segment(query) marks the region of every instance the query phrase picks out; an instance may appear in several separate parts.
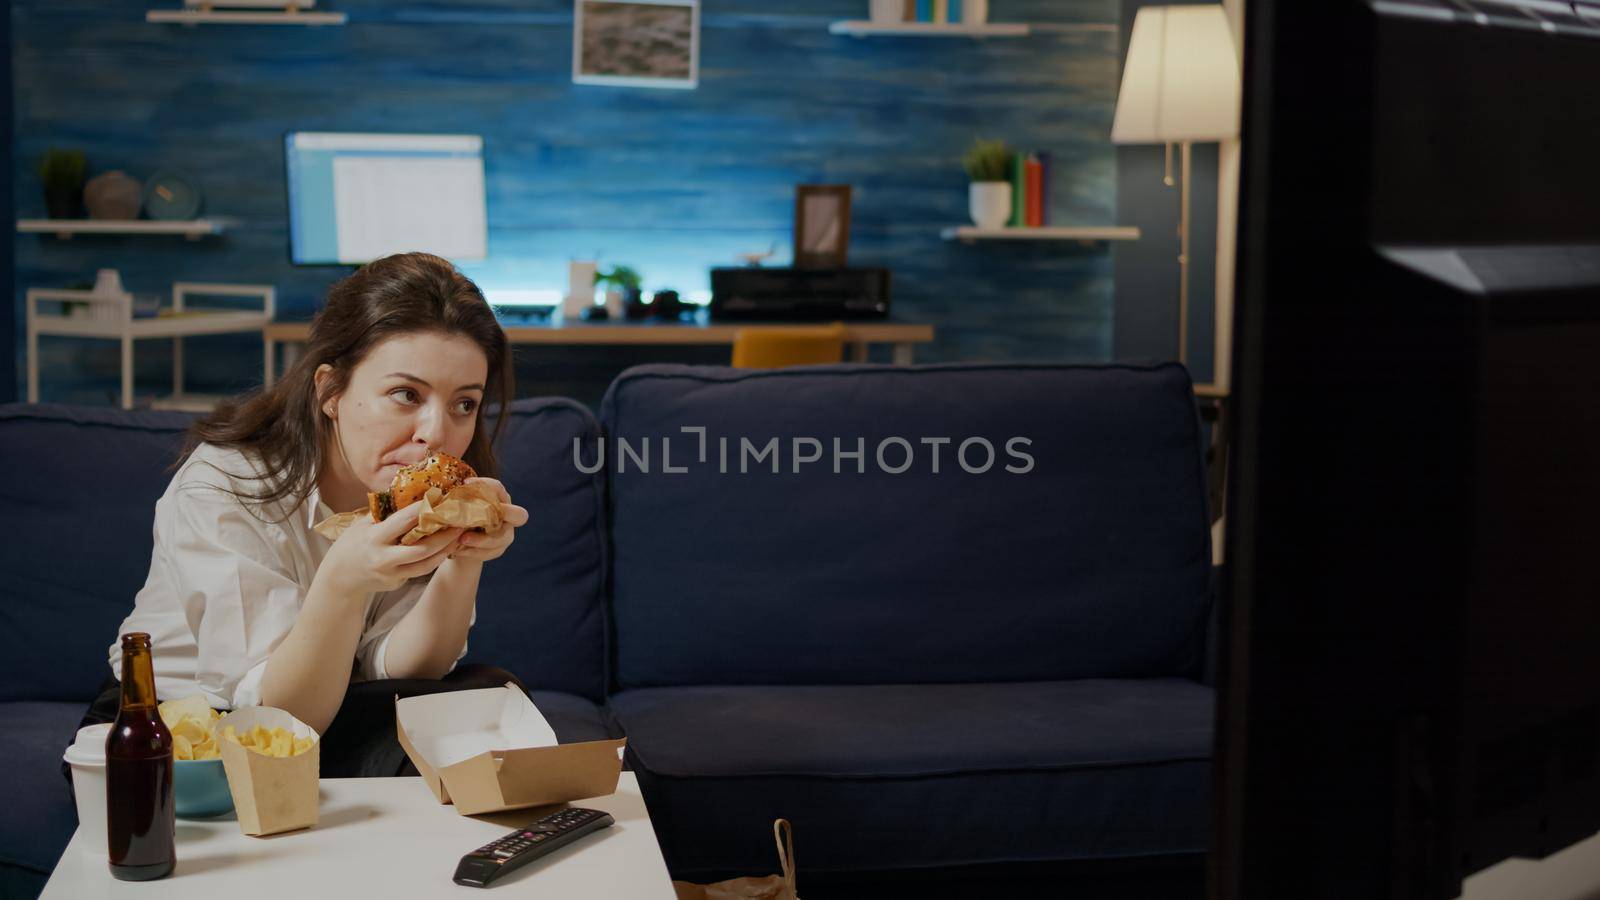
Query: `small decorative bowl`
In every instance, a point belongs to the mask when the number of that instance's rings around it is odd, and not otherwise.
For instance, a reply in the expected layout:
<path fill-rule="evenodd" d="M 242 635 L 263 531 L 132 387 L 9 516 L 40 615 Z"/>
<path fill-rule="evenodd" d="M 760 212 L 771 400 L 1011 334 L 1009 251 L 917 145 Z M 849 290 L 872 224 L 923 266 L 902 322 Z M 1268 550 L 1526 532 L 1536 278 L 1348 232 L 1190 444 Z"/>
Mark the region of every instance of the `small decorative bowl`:
<path fill-rule="evenodd" d="M 202 760 L 174 760 L 174 795 L 176 815 L 185 818 L 208 818 L 222 815 L 233 810 L 234 805 L 222 760 L 218 758 Z"/>

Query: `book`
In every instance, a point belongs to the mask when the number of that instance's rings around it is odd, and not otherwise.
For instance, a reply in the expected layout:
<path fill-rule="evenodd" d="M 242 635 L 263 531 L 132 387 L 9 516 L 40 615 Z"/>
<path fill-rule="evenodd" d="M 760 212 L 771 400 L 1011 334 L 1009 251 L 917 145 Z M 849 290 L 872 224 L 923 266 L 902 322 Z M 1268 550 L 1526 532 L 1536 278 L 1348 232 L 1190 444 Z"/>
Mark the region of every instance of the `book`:
<path fill-rule="evenodd" d="M 1037 155 L 1029 153 L 1025 165 L 1025 188 L 1026 204 L 1024 224 L 1028 227 L 1039 227 L 1042 223 L 1041 215 L 1042 201 L 1042 165 Z"/>
<path fill-rule="evenodd" d="M 949 0 L 933 0 L 933 6 L 931 18 L 930 20 L 935 23 L 944 23 L 948 21 L 949 7 Z"/>
<path fill-rule="evenodd" d="M 934 0 L 916 0 L 916 21 L 921 22 L 933 22 L 933 4 Z"/>
<path fill-rule="evenodd" d="M 1026 195 L 1025 186 L 1026 154 L 1017 151 L 1014 156 L 1011 168 L 1012 196 L 1012 212 L 1009 227 L 1022 227 L 1025 223 L 1025 209 Z"/>
<path fill-rule="evenodd" d="M 916 21 L 917 15 L 917 6 L 918 0 L 904 0 L 903 8 L 902 21 L 909 22 Z"/>
<path fill-rule="evenodd" d="M 1052 193 L 1052 154 L 1047 151 L 1037 151 L 1036 155 L 1040 160 L 1042 172 L 1041 181 L 1041 198 L 1040 221 L 1041 226 L 1049 226 L 1051 222 L 1050 212 Z"/>
<path fill-rule="evenodd" d="M 948 5 L 948 22 L 953 23 L 961 23 L 963 20 L 963 0 L 949 0 Z"/>

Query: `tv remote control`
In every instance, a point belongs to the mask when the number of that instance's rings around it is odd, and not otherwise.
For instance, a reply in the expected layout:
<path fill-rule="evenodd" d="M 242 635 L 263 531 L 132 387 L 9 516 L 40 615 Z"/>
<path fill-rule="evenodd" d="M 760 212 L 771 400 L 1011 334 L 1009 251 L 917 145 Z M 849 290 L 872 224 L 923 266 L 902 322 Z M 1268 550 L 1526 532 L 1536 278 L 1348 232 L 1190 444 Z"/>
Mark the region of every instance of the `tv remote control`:
<path fill-rule="evenodd" d="M 559 848 L 574 842 L 586 834 L 612 825 L 615 821 L 610 814 L 597 810 L 572 807 L 556 812 L 516 830 L 462 857 L 453 877 L 455 883 L 468 886 L 487 887 L 511 872 Z"/>

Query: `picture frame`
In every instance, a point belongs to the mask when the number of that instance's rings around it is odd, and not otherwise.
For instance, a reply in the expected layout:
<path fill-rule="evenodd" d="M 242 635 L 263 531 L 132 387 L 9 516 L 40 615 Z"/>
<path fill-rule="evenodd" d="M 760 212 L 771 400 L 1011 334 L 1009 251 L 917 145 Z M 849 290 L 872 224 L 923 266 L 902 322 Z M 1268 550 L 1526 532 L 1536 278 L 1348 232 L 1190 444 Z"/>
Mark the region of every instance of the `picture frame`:
<path fill-rule="evenodd" d="M 850 222 L 851 186 L 835 184 L 803 184 L 796 187 L 793 264 L 797 268 L 843 268 L 847 265 Z"/>
<path fill-rule="evenodd" d="M 693 90 L 698 84 L 700 32 L 700 0 L 574 0 L 573 60 L 572 81 L 581 84 Z"/>

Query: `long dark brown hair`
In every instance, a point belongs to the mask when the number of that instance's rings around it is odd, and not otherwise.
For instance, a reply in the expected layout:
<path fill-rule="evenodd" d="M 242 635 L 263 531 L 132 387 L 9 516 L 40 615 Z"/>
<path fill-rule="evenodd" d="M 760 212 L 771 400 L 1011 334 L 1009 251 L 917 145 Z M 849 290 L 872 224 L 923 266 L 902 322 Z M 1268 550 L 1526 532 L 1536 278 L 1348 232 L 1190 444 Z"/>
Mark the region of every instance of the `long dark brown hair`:
<path fill-rule="evenodd" d="M 507 338 L 478 287 L 446 260 L 424 252 L 393 255 L 371 262 L 332 286 L 323 309 L 313 319 L 305 351 L 273 386 L 223 403 L 190 427 L 184 456 L 202 442 L 247 453 L 259 460 L 264 486 L 260 492 L 237 496 L 266 504 L 290 496 L 302 501 L 315 485 L 325 454 L 336 440 L 332 422 L 320 408 L 347 388 L 353 371 L 380 342 L 398 335 L 432 333 L 463 336 L 476 344 L 487 357 L 486 398 L 477 407 L 474 434 L 463 458 L 481 475 L 492 478 L 497 472 L 494 449 L 505 416 L 496 415 L 492 433 L 485 434 L 484 411 L 492 404 L 503 411 L 513 397 L 513 374 Z M 333 369 L 318 392 L 314 375 L 324 363 Z"/>

